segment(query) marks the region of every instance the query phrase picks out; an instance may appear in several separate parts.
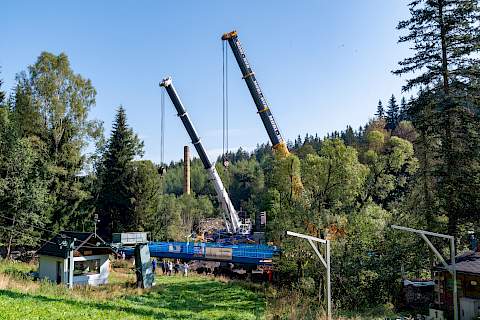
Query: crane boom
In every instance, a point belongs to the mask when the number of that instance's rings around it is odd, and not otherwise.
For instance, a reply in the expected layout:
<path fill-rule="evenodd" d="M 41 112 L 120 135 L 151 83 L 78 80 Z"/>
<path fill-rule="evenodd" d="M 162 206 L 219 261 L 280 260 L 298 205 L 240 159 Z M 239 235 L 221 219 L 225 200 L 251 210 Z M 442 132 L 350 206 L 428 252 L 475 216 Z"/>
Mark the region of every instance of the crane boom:
<path fill-rule="evenodd" d="M 217 195 L 217 198 L 223 209 L 225 223 L 228 232 L 244 234 L 251 232 L 248 227 L 241 224 L 238 214 L 234 207 L 213 163 L 209 159 L 205 149 L 182 102 L 179 97 L 170 77 L 166 77 L 160 84 L 160 86 L 165 88 L 189 136 L 208 174 L 209 178 L 212 182 Z"/>
<path fill-rule="evenodd" d="M 260 87 L 253 71 L 246 57 L 246 54 L 240 42 L 236 30 L 228 33 L 223 34 L 222 39 L 223 40 L 228 42 L 235 57 L 251 95 L 257 108 L 257 112 L 260 116 L 271 142 L 274 150 L 286 156 L 289 154 L 289 151 L 272 114 L 266 99 Z"/>

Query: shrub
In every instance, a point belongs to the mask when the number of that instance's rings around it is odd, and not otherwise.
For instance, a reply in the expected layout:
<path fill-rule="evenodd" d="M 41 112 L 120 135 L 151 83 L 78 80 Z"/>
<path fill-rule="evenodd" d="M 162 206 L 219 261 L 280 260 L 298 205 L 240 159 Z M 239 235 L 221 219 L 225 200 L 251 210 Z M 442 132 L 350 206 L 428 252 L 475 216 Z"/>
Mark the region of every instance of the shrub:
<path fill-rule="evenodd" d="M 113 260 L 111 264 L 112 268 L 122 268 L 126 269 L 130 267 L 131 265 L 128 260 Z"/>
<path fill-rule="evenodd" d="M 3 272 L 4 274 L 9 276 L 15 279 L 22 280 L 34 280 L 34 277 L 32 273 L 30 272 L 25 272 L 12 267 L 7 267 Z"/>

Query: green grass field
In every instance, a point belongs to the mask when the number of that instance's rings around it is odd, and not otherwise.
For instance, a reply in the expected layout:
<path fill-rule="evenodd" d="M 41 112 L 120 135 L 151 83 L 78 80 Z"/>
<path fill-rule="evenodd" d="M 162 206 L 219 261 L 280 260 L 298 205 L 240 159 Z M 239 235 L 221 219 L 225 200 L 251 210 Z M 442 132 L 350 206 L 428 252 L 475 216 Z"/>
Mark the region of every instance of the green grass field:
<path fill-rule="evenodd" d="M 133 274 L 129 273 L 113 272 L 111 284 L 96 288 L 81 287 L 71 290 L 44 282 L 35 282 L 22 276 L 21 271 L 25 271 L 29 268 L 23 264 L 1 263 L 0 268 L 0 319 L 79 319 L 80 315 L 88 319 L 242 319 L 264 319 L 265 307 L 265 300 L 261 290 L 255 290 L 255 287 L 248 288 L 238 283 L 221 281 L 206 277 L 194 276 L 186 278 L 179 276 L 166 277 L 162 276 L 157 277 L 156 287 L 149 290 L 140 290 L 132 287 L 133 279 Z"/>
<path fill-rule="evenodd" d="M 132 271 L 127 269 L 117 269 L 110 274 L 110 284 L 98 287 L 76 287 L 72 290 L 43 281 L 34 281 L 26 274 L 37 267 L 33 264 L 6 262 L 0 262 L 0 319 L 79 319 L 80 315 L 88 319 L 205 319 L 230 319 L 246 320 L 250 319 L 285 320 L 297 319 L 310 320 L 320 320 L 325 319 L 316 312 L 316 302 L 306 303 L 309 298 L 290 292 L 277 291 L 274 287 L 244 282 L 230 281 L 226 279 L 192 275 L 187 278 L 179 276 L 157 276 L 154 289 L 143 290 L 134 288 L 135 277 Z M 359 313 L 337 310 L 336 320 L 364 320 L 383 319 L 394 316 L 391 306 L 381 306 L 364 312 Z"/>

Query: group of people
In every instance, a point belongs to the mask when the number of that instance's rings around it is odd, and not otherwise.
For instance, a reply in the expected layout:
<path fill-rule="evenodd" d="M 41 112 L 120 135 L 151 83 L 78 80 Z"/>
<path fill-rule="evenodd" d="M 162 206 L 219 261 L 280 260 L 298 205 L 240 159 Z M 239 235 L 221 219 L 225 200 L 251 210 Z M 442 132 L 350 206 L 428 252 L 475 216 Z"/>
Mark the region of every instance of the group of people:
<path fill-rule="evenodd" d="M 188 275 L 189 266 L 187 262 L 181 263 L 178 259 L 175 263 L 175 264 L 171 261 L 163 261 L 163 259 L 160 263 L 160 269 L 162 270 L 162 274 L 171 276 L 173 274 L 171 273 L 178 274 L 180 271 L 183 272 L 183 276 L 187 277 Z M 157 261 L 155 257 L 152 261 L 152 270 L 154 274 L 156 274 L 157 266 Z"/>

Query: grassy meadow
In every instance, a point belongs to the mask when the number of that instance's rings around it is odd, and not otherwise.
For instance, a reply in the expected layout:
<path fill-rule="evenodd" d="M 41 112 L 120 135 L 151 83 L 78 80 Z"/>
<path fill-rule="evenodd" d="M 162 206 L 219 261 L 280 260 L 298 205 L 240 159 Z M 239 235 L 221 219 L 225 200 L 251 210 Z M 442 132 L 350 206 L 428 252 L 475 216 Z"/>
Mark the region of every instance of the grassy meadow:
<path fill-rule="evenodd" d="M 247 320 L 251 319 L 282 320 L 321 320 L 325 319 L 317 307 L 317 300 L 289 291 L 278 290 L 271 286 L 191 274 L 188 278 L 180 276 L 156 276 L 156 287 L 149 289 L 138 289 L 134 287 L 135 276 L 132 270 L 127 268 L 114 268 L 110 275 L 110 284 L 98 287 L 76 287 L 72 290 L 44 281 L 35 281 L 28 275 L 38 267 L 34 264 L 0 261 L 0 319 L 79 319 L 80 315 L 88 319 L 163 319 L 178 320 L 182 319 L 205 320 L 216 319 Z M 395 316 L 390 306 L 382 306 L 362 313 L 338 311 L 335 320 L 367 320 L 391 318 Z"/>
<path fill-rule="evenodd" d="M 187 278 L 179 276 L 166 277 L 158 275 L 155 288 L 142 290 L 133 287 L 135 274 L 128 270 L 112 271 L 111 276 L 111 284 L 95 288 L 91 287 L 77 287 L 72 290 L 43 281 L 33 281 L 26 274 L 37 266 L 21 263 L 1 262 L 0 267 L 0 319 L 78 319 L 81 315 L 88 319 L 213 319 L 264 319 L 265 307 L 265 300 L 261 290 L 256 290 L 254 286 L 246 287 L 238 283 L 194 275 Z"/>

